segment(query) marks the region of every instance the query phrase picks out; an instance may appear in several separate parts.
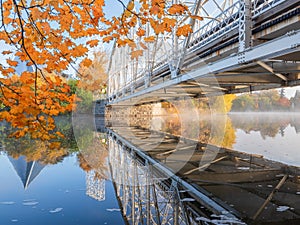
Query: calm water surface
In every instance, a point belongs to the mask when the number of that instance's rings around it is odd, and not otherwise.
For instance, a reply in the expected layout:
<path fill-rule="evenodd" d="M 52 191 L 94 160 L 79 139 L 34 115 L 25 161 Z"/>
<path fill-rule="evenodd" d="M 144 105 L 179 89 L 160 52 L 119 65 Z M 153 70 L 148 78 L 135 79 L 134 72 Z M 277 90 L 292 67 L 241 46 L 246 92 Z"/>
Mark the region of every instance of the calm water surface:
<path fill-rule="evenodd" d="M 17 224 L 31 225 L 40 224 L 64 224 L 68 225 L 97 224 L 122 224 L 124 223 L 116 200 L 112 183 L 104 180 L 104 184 L 99 191 L 105 193 L 103 199 L 99 200 L 87 195 L 87 190 L 98 187 L 87 187 L 87 183 L 88 174 L 79 167 L 76 155 L 65 157 L 63 161 L 54 165 L 47 165 L 42 168 L 32 167 L 28 164 L 25 168 L 26 161 L 21 160 L 17 161 L 5 155 L 0 155 L 0 178 L 1 182 L 0 189 L 0 225 Z M 29 175 L 27 170 L 33 169 L 32 173 L 39 173 L 33 178 L 25 190 L 23 179 L 30 179 L 33 174 Z"/>
<path fill-rule="evenodd" d="M 17 145 L 13 142 L 2 141 L 2 149 L 0 157 L 0 225 L 19 224 L 29 225 L 34 224 L 63 224 L 67 225 L 86 224 L 124 224 L 126 220 L 130 221 L 123 212 L 125 208 L 124 202 L 118 201 L 116 187 L 110 180 L 109 163 L 112 159 L 108 155 L 116 145 L 101 136 L 99 140 L 106 143 L 107 149 L 105 154 L 99 150 L 97 141 L 92 147 L 87 147 L 87 151 L 65 151 L 57 156 L 52 151 L 48 152 L 37 142 L 29 148 L 27 142 L 21 142 Z M 300 115 L 294 114 L 277 114 L 273 115 L 265 114 L 261 115 L 255 114 L 242 115 L 238 114 L 232 114 L 222 119 L 223 123 L 210 123 L 217 120 L 202 121 L 198 135 L 200 141 L 247 153 L 261 155 L 265 158 L 296 167 L 300 167 Z M 155 120 L 155 129 L 178 135 L 178 120 L 161 118 Z M 290 205 L 300 204 L 300 187 L 298 182 L 293 188 L 293 196 L 294 202 Z M 275 211 L 280 206 L 284 212 L 288 209 L 293 211 L 295 207 L 284 205 L 275 206 Z M 215 224 L 230 224 L 230 222 L 223 223 L 218 220 Z M 211 220 L 205 219 L 208 224 L 214 224 Z M 128 164 L 133 163 L 134 159 L 128 159 Z M 126 131 L 122 136 L 126 139 Z M 219 132 L 222 127 L 225 132 Z M 50 156 L 46 160 L 43 156 Z M 202 217 L 198 217 L 199 224 Z M 118 167 L 112 170 L 119 171 Z M 247 168 L 240 165 L 239 168 Z M 41 152 L 35 155 L 34 152 Z M 258 184 L 259 187 L 265 184 Z M 222 137 L 217 136 L 222 133 Z"/>

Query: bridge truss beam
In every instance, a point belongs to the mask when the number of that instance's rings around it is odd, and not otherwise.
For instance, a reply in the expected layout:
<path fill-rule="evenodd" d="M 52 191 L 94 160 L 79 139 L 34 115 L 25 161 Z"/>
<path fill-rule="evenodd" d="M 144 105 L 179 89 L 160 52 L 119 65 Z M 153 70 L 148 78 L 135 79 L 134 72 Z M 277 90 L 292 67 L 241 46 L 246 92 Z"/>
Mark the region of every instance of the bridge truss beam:
<path fill-rule="evenodd" d="M 233 1 L 221 0 L 196 1 L 192 4 L 187 1 L 177 1 L 188 4 L 190 11 L 203 17 L 204 21 L 187 20 L 187 18 L 179 18 L 182 22 L 191 24 L 194 32 L 185 38 L 175 36 L 176 29 L 168 36 L 159 37 L 155 43 L 148 45 L 142 57 L 138 61 L 128 59 L 129 47 L 115 49 L 112 57 L 108 83 L 108 104 L 129 103 L 139 99 L 150 102 L 160 101 L 160 98 L 151 98 L 151 93 L 155 95 L 165 93 L 170 98 L 176 98 L 182 96 L 204 96 L 243 92 L 247 90 L 258 90 L 297 85 L 300 78 L 300 55 L 299 32 L 300 28 L 299 5 L 295 0 L 237 0 Z M 193 85 L 193 91 L 186 92 L 186 89 L 178 90 L 182 85 Z M 281 68 L 286 68 L 282 72 Z"/>

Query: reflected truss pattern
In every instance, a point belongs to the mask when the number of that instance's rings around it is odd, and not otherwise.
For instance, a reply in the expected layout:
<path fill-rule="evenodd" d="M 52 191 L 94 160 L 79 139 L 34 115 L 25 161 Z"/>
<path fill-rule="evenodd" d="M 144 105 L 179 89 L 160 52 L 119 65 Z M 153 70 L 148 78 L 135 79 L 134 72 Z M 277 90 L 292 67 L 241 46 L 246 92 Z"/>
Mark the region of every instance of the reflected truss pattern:
<path fill-rule="evenodd" d="M 87 195 L 99 201 L 104 201 L 105 199 L 105 179 L 97 177 L 97 173 L 93 170 L 86 172 L 86 195 Z"/>
<path fill-rule="evenodd" d="M 299 193 L 299 167 L 291 166 L 278 162 L 269 160 L 257 154 L 250 154 L 224 148 L 217 150 L 217 146 L 211 144 L 198 142 L 197 148 L 192 156 L 178 172 L 174 173 L 174 166 L 182 162 L 184 156 L 191 148 L 196 149 L 191 139 L 182 140 L 185 146 L 178 147 L 179 141 L 177 137 L 172 134 L 135 127 L 121 127 L 108 128 L 109 135 L 109 156 L 112 178 L 123 215 L 129 224 L 252 224 L 261 224 L 270 223 L 283 224 L 286 220 L 295 223 L 300 220 Z M 207 161 L 210 155 L 215 156 Z M 156 140 L 160 140 L 159 145 Z"/>
<path fill-rule="evenodd" d="M 124 217 L 129 224 L 158 224 L 156 225 L 165 224 L 173 225 L 176 224 L 205 224 L 210 221 L 210 216 L 213 212 L 206 209 L 189 194 L 187 189 L 182 186 L 180 180 L 173 179 L 173 177 L 167 178 L 163 171 L 159 170 L 152 166 L 146 161 L 136 155 L 125 146 L 111 137 L 109 137 L 110 154 L 109 158 L 111 166 L 111 175 L 114 182 L 116 194 L 119 200 L 120 206 Z M 219 218 L 214 220 L 217 222 L 226 222 L 231 221 L 232 224 L 244 224 L 224 209 Z"/>

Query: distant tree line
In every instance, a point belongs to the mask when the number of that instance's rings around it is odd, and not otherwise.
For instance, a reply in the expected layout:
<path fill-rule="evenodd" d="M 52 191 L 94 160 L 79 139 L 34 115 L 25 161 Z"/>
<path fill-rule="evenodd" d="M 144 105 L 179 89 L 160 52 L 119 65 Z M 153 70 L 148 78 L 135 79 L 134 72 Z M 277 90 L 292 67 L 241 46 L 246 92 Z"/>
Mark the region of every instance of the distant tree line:
<path fill-rule="evenodd" d="M 300 91 L 296 91 L 295 96 L 289 99 L 285 96 L 285 90 L 281 89 L 280 91 L 276 90 L 271 90 L 248 94 L 242 94 L 236 97 L 232 102 L 231 111 L 243 112 L 252 111 L 256 112 L 277 111 L 294 111 L 300 108 Z"/>

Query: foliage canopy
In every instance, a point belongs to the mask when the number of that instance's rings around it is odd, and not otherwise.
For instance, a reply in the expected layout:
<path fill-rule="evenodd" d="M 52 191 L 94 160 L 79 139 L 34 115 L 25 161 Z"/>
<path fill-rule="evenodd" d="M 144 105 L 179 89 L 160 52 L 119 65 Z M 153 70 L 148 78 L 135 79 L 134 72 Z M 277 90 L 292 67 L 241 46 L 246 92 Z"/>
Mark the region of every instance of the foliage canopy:
<path fill-rule="evenodd" d="M 76 64 L 80 59 L 82 67 L 88 68 L 93 65 L 93 61 L 87 57 L 88 51 L 99 44 L 115 40 L 118 47 L 128 45 L 131 49 L 131 57 L 136 58 L 143 54 L 143 49 L 147 48 L 146 43 L 155 41 L 158 36 L 176 29 L 176 36 L 187 36 L 192 30 L 188 23 L 179 23 L 176 18 L 180 16 L 195 19 L 201 19 L 201 17 L 192 15 L 187 6 L 183 4 L 173 4 L 165 0 L 134 0 L 125 5 L 122 0 L 114 0 L 124 8 L 124 12 L 119 16 L 108 18 L 104 13 L 103 8 L 105 4 L 105 0 L 1 0 L 0 44 L 10 47 L 1 51 L 4 62 L 0 62 L 0 101 L 2 108 L 0 115 L 0 120 L 5 120 L 11 123 L 13 127 L 18 129 L 14 134 L 17 138 L 29 133 L 32 137 L 47 140 L 56 136 L 62 136 L 59 132 L 53 132 L 56 126 L 52 117 L 65 112 L 70 112 L 74 106 L 74 98 L 66 81 L 60 75 L 70 66 Z M 33 72 L 27 71 L 17 71 L 18 66 L 25 63 L 27 67 L 33 67 Z M 91 69 L 81 69 L 83 79 L 91 75 Z M 91 85 L 95 90 L 97 85 L 104 85 L 104 80 L 94 79 L 95 84 Z"/>

